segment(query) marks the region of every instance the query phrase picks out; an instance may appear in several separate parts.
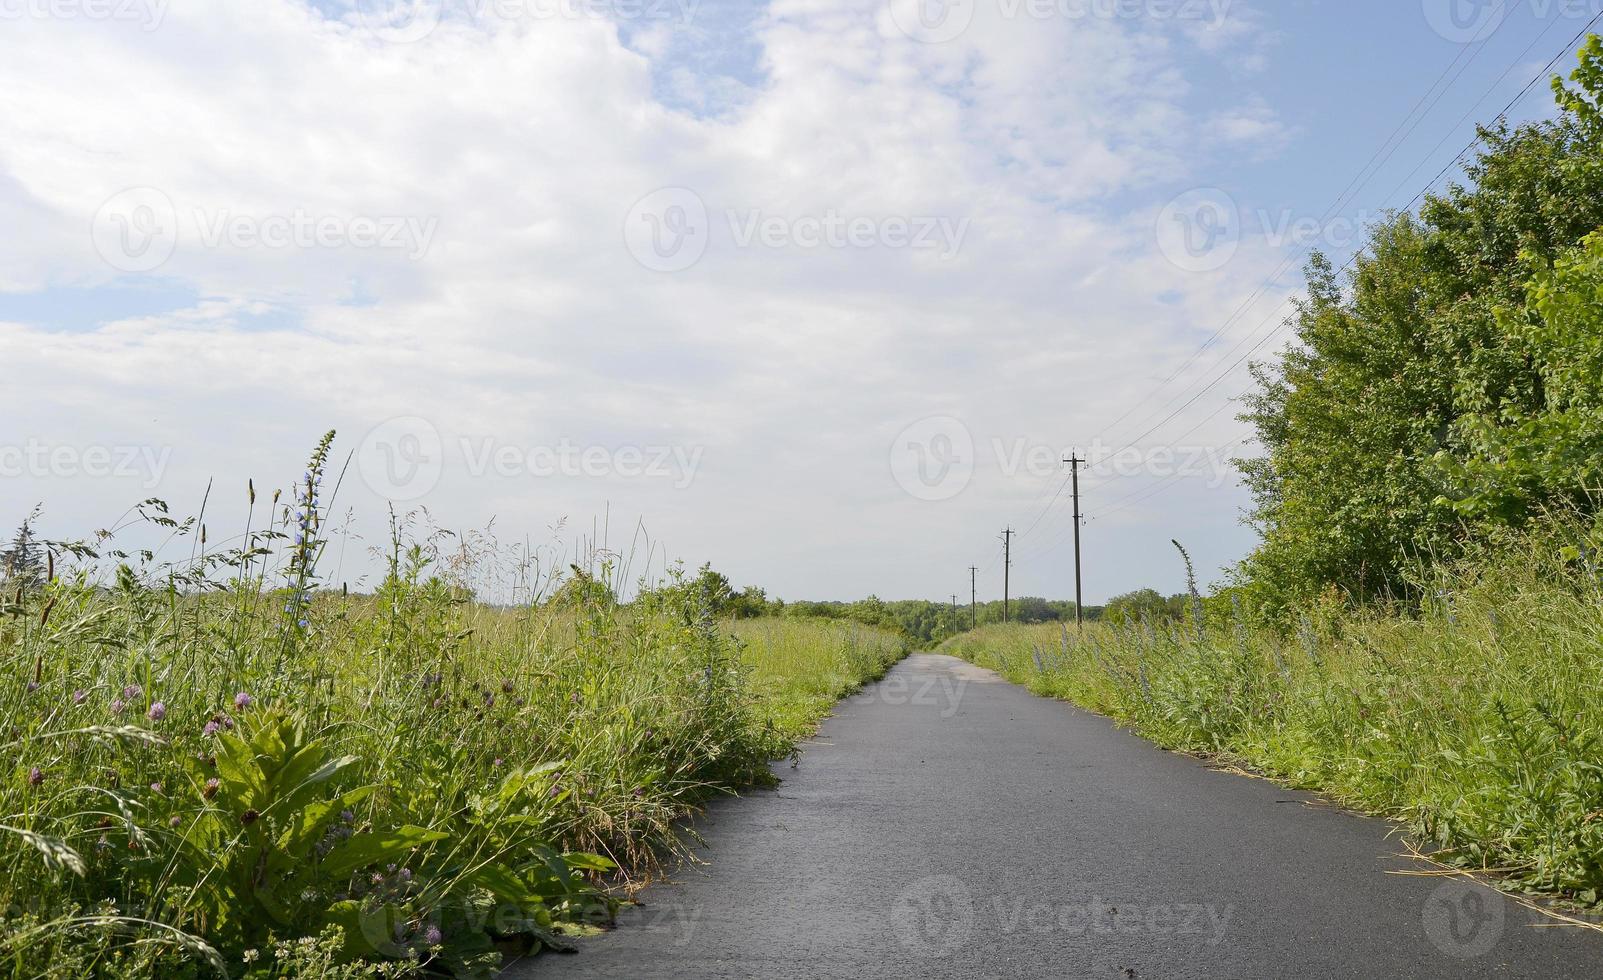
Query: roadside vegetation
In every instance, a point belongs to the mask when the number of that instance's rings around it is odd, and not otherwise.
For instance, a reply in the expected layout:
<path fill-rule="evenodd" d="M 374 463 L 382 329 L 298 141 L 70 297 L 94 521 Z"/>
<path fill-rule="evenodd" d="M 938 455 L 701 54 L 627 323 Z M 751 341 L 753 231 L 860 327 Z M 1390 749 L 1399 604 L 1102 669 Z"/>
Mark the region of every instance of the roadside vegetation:
<path fill-rule="evenodd" d="M 1255 367 L 1259 388 L 1247 406 L 1262 454 L 1243 463 L 1263 541 L 1212 596 L 1199 596 L 1186 558 L 1189 592 L 1167 599 L 1151 591 L 1122 597 L 1082 630 L 1062 626 L 990 628 L 950 640 L 942 647 L 1045 693 L 1103 712 L 1166 746 L 1227 757 L 1297 786 L 1320 790 L 1349 805 L 1402 819 L 1442 862 L 1500 873 L 1505 884 L 1597 905 L 1603 897 L 1603 574 L 1603 43 L 1593 36 L 1569 81 L 1554 80 L 1559 112 L 1550 122 L 1482 129 L 1482 151 L 1468 169 L 1470 180 L 1380 224 L 1346 278 L 1320 256 L 1308 269 L 1308 293 L 1292 323 L 1297 341 L 1275 363 Z"/>
<path fill-rule="evenodd" d="M 962 657 L 1037 691 L 1102 713 L 1169 748 L 1215 756 L 1299 787 L 1320 791 L 1351 807 L 1400 819 L 1436 859 L 1462 868 L 1498 871 L 1510 888 L 1555 893 L 1589 905 L 1603 899 L 1603 671 L 1603 570 L 1593 559 L 1603 545 L 1603 527 L 1561 520 L 1538 532 L 1482 545 L 1416 583 L 1428 599 L 1408 613 L 1333 601 L 1313 604 L 1288 628 L 1254 625 L 1229 595 L 1196 599 L 1183 616 L 1098 624 L 988 627 L 947 642 L 940 651 Z"/>
<path fill-rule="evenodd" d="M 475 601 L 471 557 L 396 529 L 386 577 L 371 595 L 346 594 L 321 580 L 329 438 L 291 491 L 253 504 L 253 529 L 230 550 L 208 552 L 201 524 L 171 519 L 160 501 L 141 505 L 142 524 L 163 529 L 195 556 L 175 563 L 117 550 L 115 540 L 42 543 L 25 531 L 9 549 L 0 630 L 0 738 L 7 760 L 0 796 L 0 977 L 488 976 L 506 955 L 553 947 L 609 921 L 620 898 L 680 848 L 683 818 L 713 795 L 772 781 L 768 762 L 789 755 L 838 697 L 885 670 L 905 652 L 902 637 L 865 626 L 797 619 L 744 621 L 733 631 L 694 577 L 672 576 L 620 604 L 608 584 L 617 572 L 606 557 L 555 582 L 537 567 L 519 573 L 547 584 L 514 606 Z"/>

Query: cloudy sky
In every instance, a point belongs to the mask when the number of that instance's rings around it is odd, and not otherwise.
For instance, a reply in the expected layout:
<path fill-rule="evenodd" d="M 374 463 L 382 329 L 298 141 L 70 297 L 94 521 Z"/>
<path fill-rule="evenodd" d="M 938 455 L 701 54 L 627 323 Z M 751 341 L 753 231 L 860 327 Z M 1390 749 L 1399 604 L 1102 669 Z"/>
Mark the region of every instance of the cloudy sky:
<path fill-rule="evenodd" d="M 571 549 L 594 528 L 617 551 L 649 532 L 655 555 L 714 566 L 786 598 L 966 597 L 974 564 L 982 599 L 1000 595 L 999 532 L 1015 528 L 1014 594 L 1072 595 L 1064 455 L 1085 453 L 1087 599 L 1184 582 L 1168 539 L 1181 538 L 1209 574 L 1252 547 L 1228 457 L 1251 451 L 1230 401 L 1246 389 L 1245 355 L 1267 356 L 1308 246 L 1345 258 L 1364 219 L 1407 203 L 1596 11 L 1579 5 L 1415 0 L 473 0 L 0 0 L 0 519 L 12 527 L 38 502 L 49 536 L 87 535 L 152 495 L 194 514 L 213 480 L 206 520 L 214 542 L 244 527 L 245 482 L 287 487 L 322 431 L 337 428 L 336 466 L 352 459 L 335 508 L 353 510 L 358 537 L 337 577 L 358 579 L 385 530 L 387 501 L 448 526 Z M 1541 85 L 1518 114 L 1547 111 Z"/>

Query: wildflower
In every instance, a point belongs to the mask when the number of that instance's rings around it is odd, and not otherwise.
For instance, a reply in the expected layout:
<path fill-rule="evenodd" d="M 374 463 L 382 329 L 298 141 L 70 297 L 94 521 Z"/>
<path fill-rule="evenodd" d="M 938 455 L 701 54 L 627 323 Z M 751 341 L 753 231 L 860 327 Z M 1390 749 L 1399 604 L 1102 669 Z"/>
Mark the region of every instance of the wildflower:
<path fill-rule="evenodd" d="M 115 714 L 120 714 L 126 709 L 126 704 L 122 698 L 114 698 L 110 705 L 111 711 Z"/>
<path fill-rule="evenodd" d="M 142 688 L 138 685 L 126 685 L 122 693 L 124 699 L 129 700 L 133 700 L 139 698 L 142 694 Z"/>
<path fill-rule="evenodd" d="M 210 737 L 215 735 L 220 731 L 221 727 L 215 719 L 207 722 L 203 728 L 203 735 Z"/>
<path fill-rule="evenodd" d="M 413 874 L 411 870 L 407 868 L 401 868 L 398 874 L 399 879 L 403 882 L 409 882 L 412 880 Z"/>
<path fill-rule="evenodd" d="M 243 690 L 235 694 L 233 702 L 236 710 L 243 710 L 253 704 L 255 699 Z"/>
<path fill-rule="evenodd" d="M 164 786 L 160 781 L 151 783 L 149 787 L 152 792 L 158 795 L 164 795 Z"/>
<path fill-rule="evenodd" d="M 152 704 L 148 712 L 149 719 L 153 721 L 159 722 L 165 719 L 167 711 L 166 705 L 162 702 L 158 701 Z"/>
<path fill-rule="evenodd" d="M 31 768 L 28 777 L 28 781 L 31 786 L 39 786 L 44 782 L 45 776 L 43 772 L 39 767 L 36 766 Z"/>
<path fill-rule="evenodd" d="M 497 757 L 493 759 L 492 764 L 493 767 L 497 768 L 501 767 L 503 763 L 503 758 Z"/>
<path fill-rule="evenodd" d="M 430 924 L 424 934 L 424 940 L 427 945 L 431 947 L 440 945 L 443 940 L 443 935 L 437 925 Z"/>
<path fill-rule="evenodd" d="M 182 823 L 182 818 L 178 815 L 173 815 L 169 820 L 169 826 L 176 828 L 180 827 Z"/>
<path fill-rule="evenodd" d="M 221 718 L 221 723 L 223 728 L 230 731 L 234 729 L 235 724 L 231 717 L 224 715 Z"/>
<path fill-rule="evenodd" d="M 201 792 L 204 799 L 209 800 L 213 799 L 217 794 L 220 788 L 220 781 L 216 778 L 209 778 L 204 785 Z"/>
<path fill-rule="evenodd" d="M 80 705 L 84 703 L 87 697 L 87 692 L 81 689 L 73 691 L 72 698 L 73 705 Z"/>
<path fill-rule="evenodd" d="M 509 694 L 513 692 L 515 688 L 514 682 L 510 679 L 504 679 L 501 685 L 502 691 Z"/>

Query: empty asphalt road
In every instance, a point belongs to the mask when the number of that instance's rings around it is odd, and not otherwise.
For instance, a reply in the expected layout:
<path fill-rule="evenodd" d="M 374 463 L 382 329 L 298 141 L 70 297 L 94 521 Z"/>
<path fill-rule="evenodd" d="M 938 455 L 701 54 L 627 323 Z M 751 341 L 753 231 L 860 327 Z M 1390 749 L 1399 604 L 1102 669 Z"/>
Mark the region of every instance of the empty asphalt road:
<path fill-rule="evenodd" d="M 953 658 L 921 654 L 906 660 L 875 686 L 843 703 L 778 790 L 717 802 L 701 824 L 707 866 L 686 868 L 621 916 L 618 930 L 583 942 L 578 955 L 537 957 L 512 967 L 511 977 L 724 978 L 1044 978 L 1603 977 L 1603 934 L 1534 926 L 1543 920 L 1487 888 L 1459 880 L 1386 874 L 1420 866 L 1403 858 L 1387 823 L 1339 812 L 1316 799 L 1159 750 L 1094 715 L 1039 697 Z"/>

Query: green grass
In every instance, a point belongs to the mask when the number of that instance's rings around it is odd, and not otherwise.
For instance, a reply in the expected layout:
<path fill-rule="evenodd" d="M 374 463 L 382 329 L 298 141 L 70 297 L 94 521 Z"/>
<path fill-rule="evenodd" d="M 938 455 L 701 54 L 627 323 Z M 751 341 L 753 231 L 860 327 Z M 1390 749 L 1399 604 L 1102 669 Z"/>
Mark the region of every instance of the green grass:
<path fill-rule="evenodd" d="M 765 719 L 791 739 L 810 735 L 835 703 L 880 676 L 907 653 L 907 642 L 898 634 L 845 621 L 816 619 L 768 618 L 732 622 L 731 631 L 743 646 L 743 659 L 753 668 L 753 684 Z"/>
<path fill-rule="evenodd" d="M 1504 544 L 1433 574 L 1430 607 L 1411 615 L 1346 609 L 1332 601 L 1311 610 L 1290 633 L 1250 627 L 1214 604 L 1206 621 L 1109 625 L 986 628 L 947 642 L 940 650 L 989 667 L 1041 694 L 1069 700 L 1107 715 L 1171 749 L 1224 755 L 1295 786 L 1319 790 L 1352 807 L 1404 820 L 1422 845 L 1450 864 L 1500 872 L 1507 887 L 1555 894 L 1591 905 L 1603 894 L 1603 599 L 1589 537 L 1572 528 Z"/>
<path fill-rule="evenodd" d="M 373 976 L 489 974 L 505 954 L 564 943 L 607 919 L 617 903 L 602 883 L 629 888 L 674 855 L 686 815 L 714 795 L 770 780 L 768 762 L 786 756 L 833 701 L 901 656 L 900 640 L 879 631 L 809 621 L 718 623 L 694 588 L 673 580 L 620 607 L 605 589 L 569 589 L 570 601 L 493 606 L 472 601 L 459 550 L 442 564 L 427 545 L 396 540 L 389 575 L 374 596 L 348 596 L 321 588 L 316 564 L 325 544 L 318 456 L 290 507 L 274 507 L 235 551 L 207 553 L 194 523 L 168 521 L 159 505 L 145 508 L 150 521 L 173 532 L 196 557 L 172 565 L 136 555 L 61 553 L 50 580 L 6 595 L 0 608 L 0 740 L 9 761 L 0 777 L 0 977 Z"/>

